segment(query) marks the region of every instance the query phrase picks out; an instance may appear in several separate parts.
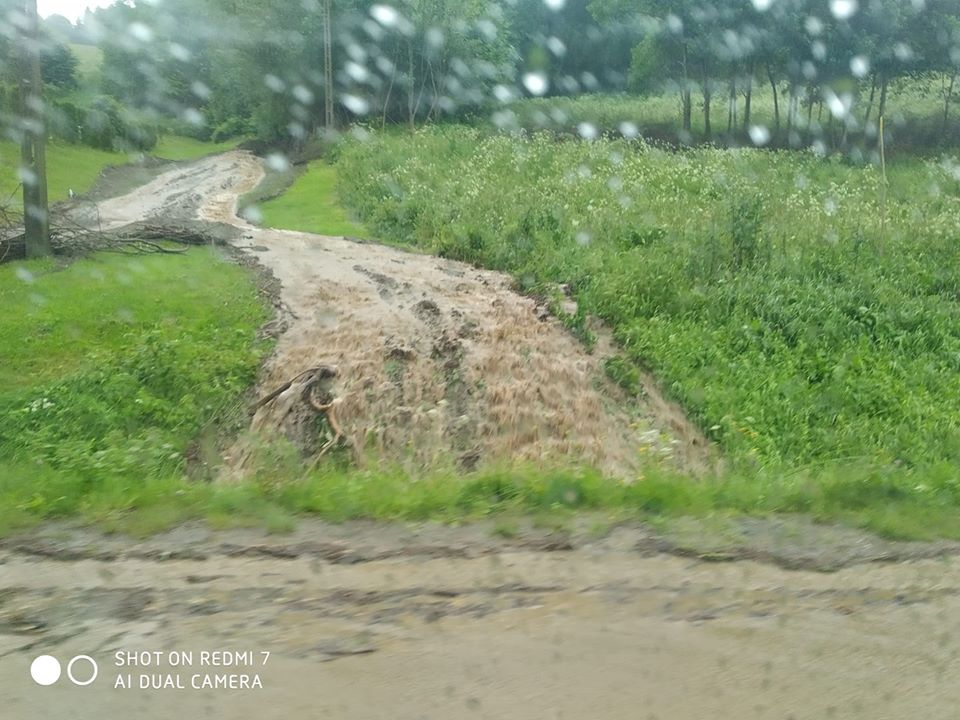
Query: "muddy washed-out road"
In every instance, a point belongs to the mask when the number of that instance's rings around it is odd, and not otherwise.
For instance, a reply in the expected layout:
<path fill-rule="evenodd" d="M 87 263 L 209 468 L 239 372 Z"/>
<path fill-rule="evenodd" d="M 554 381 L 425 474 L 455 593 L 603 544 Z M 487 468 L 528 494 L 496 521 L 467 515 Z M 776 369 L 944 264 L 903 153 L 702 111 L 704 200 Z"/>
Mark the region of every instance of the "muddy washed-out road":
<path fill-rule="evenodd" d="M 520 523 L 507 534 L 490 523 L 461 527 L 303 523 L 289 536 L 267 536 L 255 530 L 214 531 L 193 524 L 141 541 L 52 524 L 0 542 L 0 719 L 112 720 L 177 718 L 300 719 L 691 719 L 956 718 L 960 704 L 960 569 L 954 545 L 901 544 L 798 520 L 738 521 L 734 540 L 688 522 L 682 538 L 640 526 L 606 527 L 597 517 L 558 531 Z M 259 229 L 235 218 L 237 196 L 259 183 L 263 171 L 254 157 L 236 151 L 170 170 L 134 193 L 100 204 L 100 222 L 110 226 L 148 218 L 193 217 L 232 224 L 243 230 L 238 243 L 280 280 L 285 329 L 261 379 L 265 391 L 313 364 L 336 365 L 339 412 L 352 435 L 413 467 L 428 467 L 447 451 L 468 467 L 509 455 L 543 463 L 566 454 L 580 455 L 614 475 L 631 473 L 638 453 L 693 467 L 709 461 L 709 450 L 677 413 L 653 393 L 641 403 L 626 403 L 602 382 L 598 358 L 587 354 L 530 300 L 511 293 L 507 278 L 455 263 L 336 238 Z M 246 465 L 240 442 L 220 481 L 229 483 Z M 270 433 L 272 416 L 264 412 L 252 421 L 255 432 Z"/>

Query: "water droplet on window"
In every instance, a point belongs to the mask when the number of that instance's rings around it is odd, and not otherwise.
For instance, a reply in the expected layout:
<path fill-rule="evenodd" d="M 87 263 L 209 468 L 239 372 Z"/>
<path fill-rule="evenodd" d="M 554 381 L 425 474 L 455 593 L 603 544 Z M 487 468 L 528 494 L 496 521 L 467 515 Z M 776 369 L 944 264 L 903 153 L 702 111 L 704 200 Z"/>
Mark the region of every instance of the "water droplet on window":
<path fill-rule="evenodd" d="M 767 127 L 760 125 L 754 125 L 749 128 L 749 135 L 755 146 L 764 146 L 769 143 L 771 136 L 769 129 Z"/>
<path fill-rule="evenodd" d="M 853 16 L 858 11 L 858 0 L 831 0 L 830 5 L 830 9 L 835 18 L 841 20 L 846 20 Z"/>
<path fill-rule="evenodd" d="M 858 78 L 866 77 L 870 70 L 870 63 L 868 58 L 862 55 L 858 55 L 851 59 L 850 68 L 853 75 Z"/>
<path fill-rule="evenodd" d="M 639 129 L 637 125 L 629 121 L 625 121 L 619 124 L 619 131 L 624 138 L 631 139 L 635 139 L 639 134 Z"/>
<path fill-rule="evenodd" d="M 364 115 L 368 113 L 370 109 L 370 103 L 365 99 L 355 95 L 349 94 L 344 94 L 341 99 L 342 104 L 351 112 L 356 115 Z"/>
<path fill-rule="evenodd" d="M 252 224 L 258 224 L 262 222 L 263 218 L 261 210 L 254 204 L 243 209 L 241 216 L 247 221 Z"/>
<path fill-rule="evenodd" d="M 547 47 L 555 57 L 563 57 L 566 53 L 566 45 L 561 39 L 551 36 L 546 42 Z"/>
<path fill-rule="evenodd" d="M 145 43 L 151 42 L 154 36 L 153 32 L 146 24 L 139 22 L 132 22 L 128 29 L 130 34 L 138 41 Z"/>
<path fill-rule="evenodd" d="M 290 164 L 287 158 L 283 154 L 277 153 L 272 153 L 266 157 L 266 163 L 269 168 L 277 172 L 284 172 L 290 168 Z"/>
<path fill-rule="evenodd" d="M 374 5 L 370 11 L 371 16 L 382 25 L 386 27 L 392 27 L 398 24 L 400 17 L 398 12 L 393 7 L 385 5 Z"/>
<path fill-rule="evenodd" d="M 545 94 L 549 87 L 549 83 L 545 74 L 537 72 L 526 73 L 523 77 L 523 85 L 532 95 L 541 96 Z"/>
<path fill-rule="evenodd" d="M 285 84 L 278 76 L 271 74 L 264 75 L 264 83 L 268 89 L 278 93 L 283 92 L 285 88 Z"/>

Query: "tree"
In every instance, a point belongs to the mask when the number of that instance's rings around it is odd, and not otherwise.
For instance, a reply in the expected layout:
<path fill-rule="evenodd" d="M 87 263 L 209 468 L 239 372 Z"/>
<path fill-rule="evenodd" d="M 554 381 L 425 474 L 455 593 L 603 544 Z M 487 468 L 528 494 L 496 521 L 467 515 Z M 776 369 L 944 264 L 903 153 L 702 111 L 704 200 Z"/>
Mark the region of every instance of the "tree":
<path fill-rule="evenodd" d="M 46 128 L 43 100 L 43 85 L 41 69 L 41 52 L 37 4 L 37 0 L 22 0 L 23 26 L 20 37 L 19 96 L 19 113 L 21 140 L 21 175 L 22 179 L 26 254 L 28 258 L 47 256 L 53 252 L 50 241 L 45 152 Z"/>
<path fill-rule="evenodd" d="M 77 81 L 76 72 L 78 63 L 77 59 L 66 45 L 56 42 L 47 42 L 41 57 L 42 78 L 45 84 L 54 85 L 66 89 L 72 89 L 77 87 Z"/>

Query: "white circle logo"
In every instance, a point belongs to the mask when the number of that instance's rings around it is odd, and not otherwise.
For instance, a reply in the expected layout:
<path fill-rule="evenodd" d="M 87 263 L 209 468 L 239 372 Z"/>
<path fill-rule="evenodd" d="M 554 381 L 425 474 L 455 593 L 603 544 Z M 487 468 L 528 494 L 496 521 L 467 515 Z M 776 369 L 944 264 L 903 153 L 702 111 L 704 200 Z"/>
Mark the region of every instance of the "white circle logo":
<path fill-rule="evenodd" d="M 36 658 L 32 663 L 30 667 L 30 673 L 32 678 L 38 685 L 45 686 L 50 686 L 57 682 L 61 674 L 61 666 L 59 662 L 55 657 L 48 655 L 43 655 Z"/>
<path fill-rule="evenodd" d="M 86 686 L 92 684 L 95 680 L 98 674 L 98 665 L 91 657 L 84 655 L 80 655 L 73 658 L 69 663 L 67 667 L 67 674 L 70 680 L 75 684 L 79 686 Z M 90 663 L 92 670 L 90 678 L 84 681 L 78 680 L 73 674 L 73 665 L 80 660 L 84 660 Z"/>

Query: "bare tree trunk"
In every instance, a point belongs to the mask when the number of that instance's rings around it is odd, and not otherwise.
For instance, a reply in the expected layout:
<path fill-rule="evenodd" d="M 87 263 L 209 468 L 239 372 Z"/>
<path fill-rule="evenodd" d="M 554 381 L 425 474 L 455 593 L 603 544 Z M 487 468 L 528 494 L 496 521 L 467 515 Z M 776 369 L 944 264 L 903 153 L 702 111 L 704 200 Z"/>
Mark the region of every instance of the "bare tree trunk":
<path fill-rule="evenodd" d="M 942 126 L 942 132 L 945 133 L 947 129 L 950 103 L 951 101 L 956 78 L 956 74 L 955 72 L 951 74 L 949 84 L 946 89 L 944 95 L 944 104 Z"/>
<path fill-rule="evenodd" d="M 870 116 L 872 111 L 875 95 L 877 84 L 877 76 L 874 72 L 872 76 L 871 90 L 864 119 L 864 125 L 869 125 Z"/>
<path fill-rule="evenodd" d="M 690 84 L 688 72 L 688 55 L 686 42 L 683 46 L 682 66 L 683 86 L 681 90 L 682 112 L 682 124 L 683 130 L 689 133 L 691 129 L 692 113 L 692 108 Z"/>
<path fill-rule="evenodd" d="M 409 78 L 408 101 L 408 119 L 411 130 L 415 129 L 415 117 L 414 94 L 416 87 L 414 64 L 414 57 L 413 44 L 412 40 L 408 40 L 408 58 Z"/>
<path fill-rule="evenodd" d="M 780 126 L 780 113 L 778 89 L 772 70 L 768 63 L 767 68 L 767 72 L 770 85 L 773 93 L 774 113 L 775 129 L 779 132 Z"/>
<path fill-rule="evenodd" d="M 325 104 L 325 126 L 328 131 L 333 130 L 335 124 L 334 105 L 333 63 L 332 56 L 332 0 L 324 0 L 323 12 L 324 26 L 324 76 L 325 90 L 324 94 Z"/>
<path fill-rule="evenodd" d="M 710 114 L 711 108 L 712 90 L 710 80 L 708 63 L 704 62 L 703 67 L 703 85 L 704 115 L 704 129 L 705 137 L 709 140 L 712 134 L 711 119 Z"/>
<path fill-rule="evenodd" d="M 37 0 L 23 0 L 22 5 L 27 22 L 21 37 L 19 84 L 19 109 L 23 130 L 21 142 L 21 169 L 23 176 L 23 197 L 26 257 L 30 258 L 47 256 L 53 253 L 50 238 L 45 149 L 46 151 L 46 130 L 43 100 L 43 88 L 40 58 Z"/>
<path fill-rule="evenodd" d="M 397 68 L 400 58 L 400 47 L 398 42 L 397 52 L 393 62 L 392 63 L 390 81 L 388 85 L 387 92 L 384 100 L 381 127 L 385 128 L 386 121 L 389 109 L 389 105 L 395 83 L 397 72 Z"/>
<path fill-rule="evenodd" d="M 729 85 L 728 119 L 728 126 L 727 130 L 728 134 L 731 133 L 736 123 L 736 107 L 737 103 L 736 90 L 736 78 L 731 78 Z"/>
<path fill-rule="evenodd" d="M 751 122 L 752 87 L 754 73 L 755 71 L 755 67 L 753 62 L 751 62 L 748 68 L 748 72 L 746 80 L 747 84 L 745 94 L 744 118 L 743 123 L 744 130 L 748 130 Z"/>
<path fill-rule="evenodd" d="M 887 95 L 888 81 L 885 75 L 881 81 L 881 90 L 878 109 L 879 116 L 882 117 L 885 115 L 885 110 Z"/>

